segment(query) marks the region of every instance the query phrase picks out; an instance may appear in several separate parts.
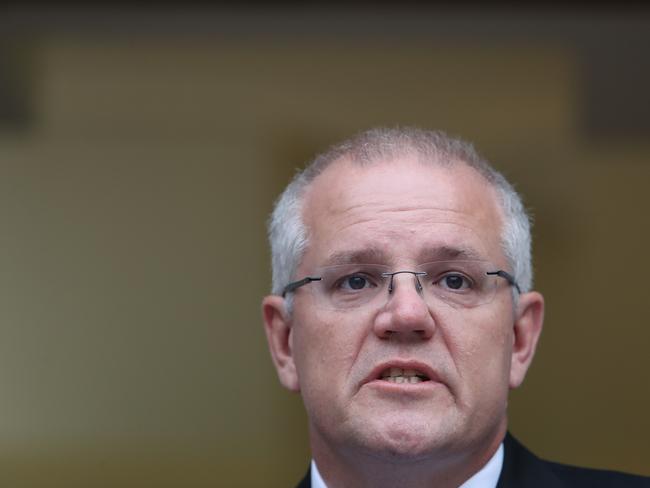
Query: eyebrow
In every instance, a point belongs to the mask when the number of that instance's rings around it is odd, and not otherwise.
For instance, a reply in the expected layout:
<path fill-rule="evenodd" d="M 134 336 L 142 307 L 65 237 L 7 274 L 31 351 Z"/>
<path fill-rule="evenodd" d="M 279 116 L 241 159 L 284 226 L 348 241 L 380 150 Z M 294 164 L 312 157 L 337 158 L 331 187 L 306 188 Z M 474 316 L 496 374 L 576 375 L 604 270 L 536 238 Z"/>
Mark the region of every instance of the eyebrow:
<path fill-rule="evenodd" d="M 485 258 L 482 254 L 472 248 L 462 247 L 455 247 L 443 245 L 438 247 L 427 249 L 419 255 L 421 262 L 428 262 L 450 260 L 484 260 Z"/>
<path fill-rule="evenodd" d="M 324 266 L 351 264 L 385 264 L 391 260 L 385 252 L 378 248 L 371 247 L 363 249 L 340 251 L 331 254 L 325 259 Z M 442 246 L 428 248 L 419 254 L 419 263 L 452 260 L 485 260 L 484 256 L 472 248 L 458 247 L 444 245 Z"/>
<path fill-rule="evenodd" d="M 368 248 L 364 249 L 344 251 L 335 252 L 329 255 L 325 261 L 326 266 L 332 265 L 355 264 L 382 264 L 386 262 L 386 254 L 378 248 Z"/>

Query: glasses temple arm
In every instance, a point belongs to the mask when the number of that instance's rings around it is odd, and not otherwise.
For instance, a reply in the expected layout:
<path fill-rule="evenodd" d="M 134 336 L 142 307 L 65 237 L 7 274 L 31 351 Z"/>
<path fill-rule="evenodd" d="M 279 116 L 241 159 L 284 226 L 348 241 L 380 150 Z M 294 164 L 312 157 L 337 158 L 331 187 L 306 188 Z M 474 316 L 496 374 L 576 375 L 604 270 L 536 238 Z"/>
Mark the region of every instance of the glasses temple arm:
<path fill-rule="evenodd" d="M 514 286 L 518 293 L 521 294 L 522 292 L 518 284 L 512 275 L 507 272 L 502 270 L 497 270 L 499 271 L 488 272 L 485 274 L 490 275 L 496 275 L 506 279 L 511 286 Z"/>
<path fill-rule="evenodd" d="M 300 287 L 313 281 L 319 281 L 323 278 L 319 277 L 306 277 L 300 280 L 290 283 L 286 285 L 282 292 L 283 299 L 286 295 L 286 294 L 292 292 L 296 289 Z"/>

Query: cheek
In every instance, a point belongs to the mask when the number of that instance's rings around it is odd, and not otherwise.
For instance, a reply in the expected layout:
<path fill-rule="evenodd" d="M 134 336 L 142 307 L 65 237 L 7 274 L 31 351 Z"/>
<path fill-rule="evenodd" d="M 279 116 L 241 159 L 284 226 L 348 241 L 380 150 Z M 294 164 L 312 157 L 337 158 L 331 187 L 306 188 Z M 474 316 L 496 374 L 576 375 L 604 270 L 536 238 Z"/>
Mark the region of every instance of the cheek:
<path fill-rule="evenodd" d="M 312 391 L 317 390 L 331 391 L 335 390 L 335 385 L 341 385 L 349 376 L 357 355 L 360 339 L 359 329 L 339 318 L 320 312 L 308 313 L 309 317 L 296 315 L 293 341 L 294 347 L 294 354 L 301 390 L 305 393 L 305 388 Z"/>
<path fill-rule="evenodd" d="M 447 340 L 449 349 L 460 378 L 461 384 L 467 390 L 481 392 L 508 383 L 510 361 L 512 345 L 512 333 L 511 328 L 508 324 L 508 318 L 502 314 L 494 313 L 487 314 L 479 309 L 479 313 L 467 314 L 460 323 L 452 327 L 448 327 Z"/>
<path fill-rule="evenodd" d="M 328 347 L 319 330 L 314 328 L 310 325 L 297 321 L 294 327 L 293 346 L 293 352 L 301 388 L 307 385 L 302 382 L 313 382 L 315 375 L 324 370 L 328 361 L 327 354 Z"/>

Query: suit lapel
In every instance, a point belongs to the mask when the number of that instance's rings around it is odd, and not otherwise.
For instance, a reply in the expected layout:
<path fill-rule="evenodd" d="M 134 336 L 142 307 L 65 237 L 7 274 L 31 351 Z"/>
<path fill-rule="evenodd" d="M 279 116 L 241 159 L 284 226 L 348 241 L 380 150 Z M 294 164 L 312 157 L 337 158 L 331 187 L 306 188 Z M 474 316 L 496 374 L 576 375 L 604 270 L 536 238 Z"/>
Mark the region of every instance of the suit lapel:
<path fill-rule="evenodd" d="M 565 484 L 559 479 L 555 475 L 546 465 L 546 463 L 538 458 L 517 441 L 514 437 L 507 433 L 504 442 L 504 461 L 500 477 L 496 488 L 535 488 L 561 487 Z"/>
<path fill-rule="evenodd" d="M 297 488 L 311 488 L 311 476 L 310 469 L 308 469 L 306 474 L 304 477 L 296 487 Z"/>

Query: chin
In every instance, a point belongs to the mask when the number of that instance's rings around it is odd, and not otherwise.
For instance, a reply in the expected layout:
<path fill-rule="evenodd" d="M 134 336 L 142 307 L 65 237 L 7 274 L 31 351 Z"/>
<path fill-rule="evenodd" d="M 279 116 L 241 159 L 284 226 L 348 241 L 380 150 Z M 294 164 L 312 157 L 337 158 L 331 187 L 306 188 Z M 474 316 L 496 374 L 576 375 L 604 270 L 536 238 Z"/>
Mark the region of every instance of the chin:
<path fill-rule="evenodd" d="M 379 457 L 390 462 L 416 462 L 430 456 L 446 444 L 446 434 L 430 422 L 406 422 L 402 417 L 402 422 L 392 422 L 377 426 L 373 436 L 367 439 L 366 448 L 372 456 Z"/>

